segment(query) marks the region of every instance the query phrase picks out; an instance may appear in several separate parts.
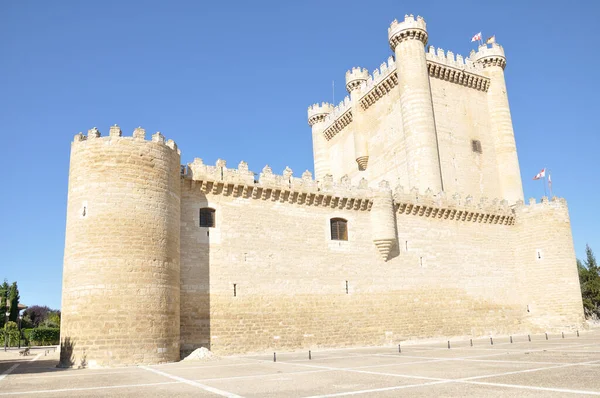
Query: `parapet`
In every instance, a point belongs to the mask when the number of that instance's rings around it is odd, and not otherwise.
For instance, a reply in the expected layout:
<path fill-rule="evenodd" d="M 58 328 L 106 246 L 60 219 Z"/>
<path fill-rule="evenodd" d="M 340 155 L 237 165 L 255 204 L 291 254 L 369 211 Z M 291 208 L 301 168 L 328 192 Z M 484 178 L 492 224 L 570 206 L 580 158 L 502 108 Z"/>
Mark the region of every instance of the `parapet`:
<path fill-rule="evenodd" d="M 406 40 L 414 39 L 422 41 L 424 45 L 427 43 L 428 37 L 425 20 L 420 15 L 415 19 L 413 15 L 405 15 L 405 18 L 403 22 L 398 22 L 395 18 L 388 29 L 388 37 L 390 46 L 393 52 L 398 44 Z"/>
<path fill-rule="evenodd" d="M 451 50 L 446 53 L 439 47 L 436 52 L 434 47 L 430 46 L 426 55 L 428 72 L 431 77 L 437 78 L 480 90 L 485 91 L 489 88 L 490 79 L 483 75 L 483 65 L 475 62 L 469 58 L 463 58 L 463 56 L 458 54 L 456 56 Z"/>
<path fill-rule="evenodd" d="M 109 128 L 109 135 L 102 137 L 101 133 L 98 128 L 94 127 L 88 131 L 87 135 L 85 135 L 81 132 L 75 135 L 72 144 L 76 144 L 86 142 L 93 140 L 122 140 L 145 141 L 145 130 L 140 127 L 135 128 L 131 137 L 126 137 L 122 136 L 122 132 L 119 126 L 115 124 Z M 151 141 L 161 144 L 180 154 L 180 151 L 174 141 L 170 139 L 166 140 L 164 136 L 159 132 L 158 132 L 154 134 L 153 133 Z"/>
<path fill-rule="evenodd" d="M 365 68 L 355 67 L 350 70 L 346 72 L 345 78 L 346 82 L 346 88 L 349 93 L 358 88 L 364 82 L 366 82 L 369 77 L 369 71 Z"/>
<path fill-rule="evenodd" d="M 352 110 L 351 105 L 351 99 L 347 96 L 335 107 L 334 107 L 333 111 L 324 118 L 325 124 L 324 134 L 327 140 L 329 140 L 351 122 L 352 122 L 353 118 Z"/>
<path fill-rule="evenodd" d="M 393 56 L 390 56 L 387 61 L 382 63 L 379 68 L 374 70 L 372 75 L 368 77 L 365 83 L 360 86 L 360 101 L 362 109 L 366 109 L 369 107 L 382 97 L 392 90 L 397 84 L 396 64 Z"/>
<path fill-rule="evenodd" d="M 320 105 L 318 104 L 314 104 L 308 107 L 308 123 L 311 127 L 315 124 L 324 121 L 326 116 L 330 114 L 334 110 L 334 106 L 329 103 L 324 102 Z"/>
<path fill-rule="evenodd" d="M 476 53 L 474 50 L 472 50 L 469 57 L 473 62 L 480 63 L 484 68 L 492 66 L 500 66 L 503 70 L 506 65 L 506 59 L 504 50 L 502 46 L 494 42 L 489 48 L 487 44 L 480 45 Z"/>

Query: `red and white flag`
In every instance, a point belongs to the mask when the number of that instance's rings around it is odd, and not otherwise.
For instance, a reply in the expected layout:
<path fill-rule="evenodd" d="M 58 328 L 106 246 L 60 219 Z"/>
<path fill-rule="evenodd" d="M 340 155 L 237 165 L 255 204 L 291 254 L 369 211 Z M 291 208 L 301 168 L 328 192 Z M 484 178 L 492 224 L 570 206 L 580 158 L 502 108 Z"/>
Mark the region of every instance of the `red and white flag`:
<path fill-rule="evenodd" d="M 480 41 L 482 38 L 482 33 L 481 32 L 477 33 L 477 34 L 473 36 L 471 41 L 473 42 Z"/>
<path fill-rule="evenodd" d="M 534 180 L 538 180 L 545 177 L 546 169 L 544 168 L 532 179 Z"/>

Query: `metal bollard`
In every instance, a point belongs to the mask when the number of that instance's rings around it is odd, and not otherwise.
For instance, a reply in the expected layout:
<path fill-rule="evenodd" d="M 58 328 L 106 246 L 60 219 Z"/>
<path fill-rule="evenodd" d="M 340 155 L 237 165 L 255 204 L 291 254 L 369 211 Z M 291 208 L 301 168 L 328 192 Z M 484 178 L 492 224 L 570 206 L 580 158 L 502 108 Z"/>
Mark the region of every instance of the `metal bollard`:
<path fill-rule="evenodd" d="M 577 330 L 577 337 L 579 337 L 579 330 Z"/>
<path fill-rule="evenodd" d="M 273 357 L 273 361 L 276 362 L 276 354 L 274 351 Z"/>
<path fill-rule="evenodd" d="M 401 346 L 399 343 L 398 348 L 398 352 L 401 353 Z"/>
<path fill-rule="evenodd" d="M 473 345 L 473 341 L 474 340 L 470 339 L 470 344 L 471 348 Z"/>
<path fill-rule="evenodd" d="M 490 337 L 490 342 L 492 346 L 493 344 L 493 339 L 494 338 Z"/>
<path fill-rule="evenodd" d="M 511 335 L 510 337 L 510 343 L 512 344 L 513 343 L 513 339 Z"/>
<path fill-rule="evenodd" d="M 448 349 L 450 349 L 451 348 L 450 343 L 450 341 L 448 341 Z"/>
<path fill-rule="evenodd" d="M 310 361 L 312 358 L 310 349 L 308 354 L 310 354 L 308 356 Z"/>
<path fill-rule="evenodd" d="M 548 340 L 548 334 L 546 331 L 545 336 L 546 340 Z"/>
<path fill-rule="evenodd" d="M 562 337 L 564 340 L 564 332 L 562 332 Z"/>
<path fill-rule="evenodd" d="M 531 337 L 529 334 L 528 337 L 529 342 L 531 342 Z"/>

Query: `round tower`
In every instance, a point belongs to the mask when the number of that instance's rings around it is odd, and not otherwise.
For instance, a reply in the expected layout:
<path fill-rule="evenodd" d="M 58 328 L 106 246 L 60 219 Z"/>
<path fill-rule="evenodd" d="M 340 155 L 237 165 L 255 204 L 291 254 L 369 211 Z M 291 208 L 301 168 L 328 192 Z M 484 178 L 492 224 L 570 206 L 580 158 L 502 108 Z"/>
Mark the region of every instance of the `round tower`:
<path fill-rule="evenodd" d="M 355 159 L 358 165 L 358 169 L 362 171 L 367 169 L 369 156 L 368 149 L 368 133 L 364 121 L 364 112 L 359 103 L 360 87 L 369 77 L 369 71 L 365 68 L 356 67 L 346 72 L 345 78 L 346 80 L 346 87 L 351 97 L 352 102 L 353 128 Z"/>
<path fill-rule="evenodd" d="M 388 31 L 389 45 L 395 53 L 402 117 L 402 121 L 407 155 L 409 184 L 416 187 L 422 192 L 429 188 L 436 192 L 443 190 L 438 148 L 437 137 L 429 78 L 424 47 L 428 39 L 426 24 L 422 17 L 405 16 L 404 22 L 393 21 Z"/>
<path fill-rule="evenodd" d="M 308 123 L 312 128 L 313 151 L 314 161 L 315 180 L 321 180 L 326 174 L 330 173 L 329 155 L 328 152 L 327 142 L 323 134 L 325 126 L 325 119 L 334 109 L 334 105 L 324 102 L 321 105 L 317 104 L 308 107 Z"/>
<path fill-rule="evenodd" d="M 108 137 L 102 137 L 96 128 L 89 130 L 88 135 L 78 134 L 71 146 L 66 233 L 63 276 L 61 335 L 61 366 L 107 366 L 129 364 L 149 364 L 179 360 L 180 315 L 180 155 L 174 141 L 168 141 L 159 133 L 154 134 L 151 141 L 145 140 L 145 131 L 140 128 L 135 129 L 132 137 L 122 137 L 120 127 L 112 126 Z"/>
<path fill-rule="evenodd" d="M 524 198 L 514 134 L 505 81 L 504 72 L 506 61 L 504 50 L 500 45 L 493 43 L 490 48 L 486 45 L 480 46 L 477 52 L 472 51 L 470 55 L 471 60 L 482 65 L 484 74 L 490 79 L 490 83 L 487 94 L 491 125 L 497 159 L 501 187 L 504 199 L 512 204 Z"/>
<path fill-rule="evenodd" d="M 374 244 L 375 244 L 383 260 L 387 262 L 392 247 L 397 243 L 394 206 L 391 190 L 387 181 L 382 181 L 379 185 L 379 190 L 374 193 L 373 203 L 370 214 L 372 235 Z"/>

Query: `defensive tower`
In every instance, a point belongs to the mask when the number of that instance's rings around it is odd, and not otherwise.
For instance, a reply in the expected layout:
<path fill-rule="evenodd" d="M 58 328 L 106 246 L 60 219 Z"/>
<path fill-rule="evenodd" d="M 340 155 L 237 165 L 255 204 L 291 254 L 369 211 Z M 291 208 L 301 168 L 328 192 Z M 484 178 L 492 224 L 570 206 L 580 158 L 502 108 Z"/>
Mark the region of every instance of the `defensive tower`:
<path fill-rule="evenodd" d="M 179 360 L 180 303 L 180 154 L 174 142 L 157 133 L 147 142 L 143 128 L 136 128 L 132 137 L 122 137 L 120 127 L 111 126 L 109 136 L 101 137 L 97 128 L 90 129 L 87 136 L 80 133 L 76 136 L 71 148 L 63 281 L 61 336 L 62 349 L 61 360 L 63 366 L 130 364 L 137 363 L 155 363 Z"/>
<path fill-rule="evenodd" d="M 361 85 L 365 84 L 369 76 L 368 69 L 357 67 L 347 71 L 345 77 L 347 90 L 351 96 L 353 121 L 354 125 L 354 141 L 355 159 L 358 165 L 359 171 L 367 170 L 369 156 L 368 149 L 368 138 L 369 133 L 364 118 L 364 111 L 361 107 L 359 102 Z"/>
<path fill-rule="evenodd" d="M 402 122 L 405 139 L 407 162 L 408 181 L 410 186 L 416 186 L 421 192 L 429 188 L 435 192 L 439 192 L 443 190 L 437 138 L 429 76 L 424 47 L 427 43 L 428 37 L 425 20 L 419 16 L 415 19 L 413 15 L 407 15 L 403 22 L 393 21 L 388 30 L 389 45 L 395 54 L 402 118 Z"/>
<path fill-rule="evenodd" d="M 480 46 L 477 52 L 471 51 L 470 58 L 475 62 L 483 65 L 483 72 L 491 81 L 487 94 L 491 128 L 494 141 L 498 166 L 502 193 L 504 198 L 513 203 L 519 200 L 523 200 L 523 193 L 522 184 L 511 117 L 504 74 L 504 70 L 506 66 L 506 60 L 503 47 L 493 42 L 490 48 L 486 45 Z"/>
<path fill-rule="evenodd" d="M 330 172 L 328 156 L 327 145 L 323 132 L 325 125 L 325 120 L 328 115 L 334 111 L 334 105 L 324 102 L 320 105 L 316 103 L 308 108 L 308 123 L 312 128 L 313 150 L 315 173 L 315 177 L 318 181 Z"/>

